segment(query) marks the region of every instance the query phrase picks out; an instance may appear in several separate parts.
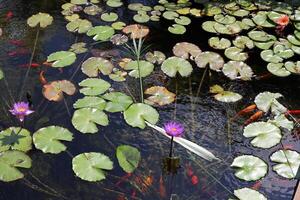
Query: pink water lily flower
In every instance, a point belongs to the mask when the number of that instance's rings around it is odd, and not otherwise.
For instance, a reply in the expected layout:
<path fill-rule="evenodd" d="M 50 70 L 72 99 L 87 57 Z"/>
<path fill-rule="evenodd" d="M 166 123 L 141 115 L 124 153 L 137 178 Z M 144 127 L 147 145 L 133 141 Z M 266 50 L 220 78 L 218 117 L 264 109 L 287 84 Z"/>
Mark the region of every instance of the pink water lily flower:
<path fill-rule="evenodd" d="M 174 137 L 178 137 L 182 136 L 184 132 L 184 128 L 182 124 L 172 121 L 170 122 L 169 122 L 165 124 L 164 125 L 164 129 L 169 136 Z"/>
<path fill-rule="evenodd" d="M 24 121 L 25 116 L 32 114 L 34 111 L 29 109 L 29 103 L 25 102 L 16 102 L 15 104 L 14 102 L 13 108 L 10 110 L 9 111 L 14 115 L 22 122 Z"/>
<path fill-rule="evenodd" d="M 289 23 L 289 17 L 286 15 L 284 15 L 282 16 L 276 20 L 276 23 L 281 26 L 287 26 Z"/>

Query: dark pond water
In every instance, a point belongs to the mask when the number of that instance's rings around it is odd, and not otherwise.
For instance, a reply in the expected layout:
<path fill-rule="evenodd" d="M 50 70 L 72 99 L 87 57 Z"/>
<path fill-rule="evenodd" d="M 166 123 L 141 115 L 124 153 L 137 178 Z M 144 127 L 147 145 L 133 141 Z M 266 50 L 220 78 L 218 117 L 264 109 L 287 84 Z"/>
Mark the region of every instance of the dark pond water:
<path fill-rule="evenodd" d="M 0 182 L 0 200 L 46 200 L 55 199 L 92 200 L 96 199 L 107 200 L 120 200 L 123 195 L 128 199 L 140 199 L 149 200 L 164 199 L 197 200 L 202 199 L 225 200 L 232 196 L 233 190 L 244 186 L 249 187 L 260 184 L 259 191 L 273 200 L 291 200 L 297 181 L 282 179 L 272 171 L 270 163 L 268 175 L 259 183 L 241 181 L 234 177 L 234 172 L 230 167 L 233 158 L 242 154 L 254 154 L 267 161 L 270 153 L 282 148 L 282 145 L 288 145 L 299 152 L 300 148 L 299 141 L 289 133 L 285 133 L 282 144 L 267 150 L 253 149 L 250 145 L 249 140 L 242 137 L 243 124 L 246 118 L 240 118 L 233 122 L 228 123 L 229 118 L 233 116 L 245 106 L 251 104 L 258 93 L 263 91 L 280 92 L 285 97 L 281 102 L 289 108 L 300 109 L 300 76 L 290 76 L 286 78 L 278 78 L 274 77 L 264 80 L 247 82 L 231 81 L 219 74 L 213 72 L 210 77 L 206 76 L 200 95 L 196 97 L 197 89 L 204 70 L 196 69 L 191 78 L 167 79 L 158 69 L 155 74 L 145 80 L 145 87 L 152 85 L 163 85 L 173 92 L 177 91 L 178 96 L 176 107 L 172 104 L 168 106 L 157 108 L 160 114 L 160 120 L 159 125 L 168 120 L 176 119 L 184 124 L 187 130 L 185 137 L 208 149 L 220 158 L 221 162 L 208 162 L 189 153 L 181 147 L 176 145 L 175 151 L 181 158 L 181 167 L 176 175 L 167 175 L 162 172 L 162 158 L 168 155 L 168 140 L 149 128 L 142 130 L 132 128 L 125 123 L 121 114 L 109 114 L 110 125 L 106 127 L 101 127 L 98 134 L 81 134 L 73 128 L 70 119 L 74 111 L 72 105 L 80 96 L 79 94 L 66 98 L 65 102 L 56 103 L 45 100 L 42 95 L 42 86 L 39 81 L 40 68 L 32 69 L 24 87 L 22 86 L 27 68 L 21 66 L 29 62 L 34 43 L 36 30 L 29 28 L 26 24 L 27 18 L 39 11 L 51 14 L 55 19 L 54 23 L 45 30 L 41 31 L 33 61 L 39 63 L 44 62 L 49 54 L 56 51 L 69 49 L 70 45 L 77 41 L 92 41 L 85 36 L 70 34 L 65 28 L 66 22 L 60 14 L 60 6 L 64 1 L 44 0 L 17 0 L 11 1 L 1 0 L 0 5 L 0 26 L 5 31 L 0 40 L 0 65 L 6 75 L 6 82 L 0 85 L 1 110 L 0 115 L 0 128 L 3 129 L 17 124 L 16 120 L 7 112 L 8 108 L 21 97 L 25 101 L 26 94 L 31 94 L 35 112 L 24 125 L 32 132 L 38 128 L 54 124 L 68 128 L 75 136 L 73 142 L 67 144 L 69 152 L 56 155 L 45 154 L 37 150 L 32 150 L 29 154 L 33 161 L 32 169 L 24 171 L 25 178 L 11 183 Z M 121 144 L 128 144 L 136 147 L 142 152 L 142 160 L 139 167 L 129 179 L 120 184 L 116 184 L 124 174 L 118 165 L 107 175 L 107 179 L 99 183 L 91 183 L 83 181 L 76 177 L 71 169 L 72 157 L 80 153 L 93 151 L 100 152 L 110 156 L 116 164 L 115 147 Z M 165 28 L 167 22 L 148 24 L 153 32 L 147 42 L 152 45 L 151 49 L 162 50 L 168 57 L 172 54 L 171 49 L 177 42 L 182 41 L 192 42 L 205 50 L 209 50 L 207 44 L 208 36 L 201 28 L 201 20 L 194 20 L 184 36 L 178 36 L 170 35 Z M 243 100 L 233 104 L 226 104 L 216 101 L 208 92 L 208 87 L 213 84 L 219 84 L 239 93 L 244 96 Z M 74 65 L 61 71 L 53 69 L 47 69 L 47 80 L 71 79 L 76 69 L 90 54 L 85 57 L 81 54 Z M 129 89 L 137 99 L 139 95 L 138 84 L 133 79 L 124 84 L 114 84 L 114 88 L 127 93 Z M 253 59 L 248 62 L 254 66 L 257 72 L 264 71 L 265 65 L 253 52 Z M 194 185 L 186 172 L 189 167 L 199 179 L 199 183 Z M 123 20 L 129 23 L 131 18 L 123 7 L 117 11 Z M 167 193 L 164 197 L 160 195 L 160 178 L 164 181 Z M 22 48 L 11 44 L 9 40 L 22 40 L 26 43 Z M 86 77 L 79 71 L 74 77 L 73 82 L 77 83 Z M 147 181 L 147 178 L 153 178 L 153 183 L 149 186 L 143 186 L 139 180 Z M 112 48 L 108 45 L 97 44 L 94 48 Z M 13 12 L 13 18 L 5 20 L 8 11 Z M 21 52 L 16 55 L 11 54 L 16 51 Z M 99 24 L 95 19 L 94 25 Z M 135 189 L 140 186 L 142 190 Z M 191 105 L 191 100 L 196 102 Z"/>

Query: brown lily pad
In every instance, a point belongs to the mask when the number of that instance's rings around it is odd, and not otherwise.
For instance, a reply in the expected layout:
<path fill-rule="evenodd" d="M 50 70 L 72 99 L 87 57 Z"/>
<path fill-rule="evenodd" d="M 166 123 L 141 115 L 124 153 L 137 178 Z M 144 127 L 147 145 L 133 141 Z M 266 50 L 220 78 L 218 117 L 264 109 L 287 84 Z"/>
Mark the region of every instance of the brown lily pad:
<path fill-rule="evenodd" d="M 72 95 L 75 93 L 76 89 L 75 85 L 71 82 L 67 80 L 62 80 L 60 81 L 54 81 L 44 85 L 42 93 L 43 93 L 44 97 L 50 101 L 55 101 L 57 102 L 62 100 L 63 98 L 63 93 L 67 93 L 66 94 L 71 96 Z"/>
<path fill-rule="evenodd" d="M 130 34 L 130 37 L 133 39 L 139 39 L 144 37 L 148 35 L 149 33 L 149 28 L 146 26 L 145 26 L 138 24 L 132 24 L 127 26 L 122 29 L 123 33 L 128 34 Z"/>
<path fill-rule="evenodd" d="M 157 104 L 161 106 L 169 104 L 173 102 L 174 102 L 175 98 L 176 95 L 173 93 L 169 91 L 164 87 L 160 86 L 154 86 L 147 89 L 146 88 L 145 94 L 150 95 L 152 95 L 146 99 L 152 103 Z"/>
<path fill-rule="evenodd" d="M 178 57 L 180 57 L 184 59 L 189 59 L 191 56 L 191 59 L 193 59 L 197 56 L 202 52 L 200 48 L 196 45 L 191 43 L 185 42 L 179 42 L 181 43 L 177 43 L 173 48 L 173 54 Z"/>

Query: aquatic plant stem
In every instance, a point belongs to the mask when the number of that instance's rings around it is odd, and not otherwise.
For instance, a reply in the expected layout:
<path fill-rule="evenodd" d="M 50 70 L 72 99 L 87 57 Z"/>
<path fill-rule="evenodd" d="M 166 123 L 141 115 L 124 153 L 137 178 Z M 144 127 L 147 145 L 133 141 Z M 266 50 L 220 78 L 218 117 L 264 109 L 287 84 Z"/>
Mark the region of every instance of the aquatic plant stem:
<path fill-rule="evenodd" d="M 170 148 L 169 157 L 172 158 L 173 154 L 173 146 L 174 136 L 171 137 L 171 141 Z"/>
<path fill-rule="evenodd" d="M 174 109 L 174 113 L 173 120 L 175 121 L 176 120 L 177 110 L 177 101 L 178 87 L 178 79 L 177 81 L 178 77 L 176 73 L 175 82 L 175 96 Z"/>
<path fill-rule="evenodd" d="M 200 81 L 197 91 L 195 98 L 196 99 L 198 97 L 199 97 L 201 90 L 204 80 L 205 77 L 208 69 L 208 65 L 206 66 Z M 195 104 L 195 100 L 194 101 Z"/>
<path fill-rule="evenodd" d="M 38 39 L 39 37 L 40 29 L 39 25 L 36 33 L 36 34 L 33 48 L 30 59 L 29 65 L 26 72 L 24 80 L 21 87 L 20 94 L 18 100 L 20 101 L 22 98 L 26 83 L 27 80 L 31 69 L 31 67 L 35 53 Z"/>
<path fill-rule="evenodd" d="M 141 102 L 144 103 L 144 99 L 143 92 L 144 94 L 143 85 L 143 81 L 141 76 L 140 65 L 140 56 L 142 43 L 142 39 L 140 37 L 139 41 L 138 46 L 137 46 L 135 38 L 133 38 L 133 43 L 136 56 L 138 69 L 139 80 L 140 88 L 140 94 Z"/>
<path fill-rule="evenodd" d="M 190 98 L 191 114 L 192 124 L 191 129 L 192 133 L 195 133 L 195 117 L 194 113 L 195 109 L 193 98 L 192 83 L 191 77 L 189 77 L 189 84 Z"/>

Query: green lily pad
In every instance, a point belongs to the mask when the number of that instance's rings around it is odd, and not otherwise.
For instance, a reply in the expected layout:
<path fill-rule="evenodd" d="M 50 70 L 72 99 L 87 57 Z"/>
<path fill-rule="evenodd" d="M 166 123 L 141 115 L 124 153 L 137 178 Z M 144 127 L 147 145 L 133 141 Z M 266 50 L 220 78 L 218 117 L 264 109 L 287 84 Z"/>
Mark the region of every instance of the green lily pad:
<path fill-rule="evenodd" d="M 120 7 L 123 5 L 123 2 L 119 0 L 110 0 L 106 1 L 107 6 L 115 8 Z"/>
<path fill-rule="evenodd" d="M 238 17 L 243 17 L 248 16 L 250 12 L 248 10 L 240 9 L 239 10 L 227 12 L 228 14 Z"/>
<path fill-rule="evenodd" d="M 288 35 L 287 38 L 290 43 L 296 46 L 300 46 L 300 40 L 296 37 L 293 35 Z"/>
<path fill-rule="evenodd" d="M 32 149 L 32 140 L 30 132 L 28 130 L 18 127 L 11 127 L 9 128 L 4 130 L 0 132 L 0 152 L 6 151 L 11 149 L 13 150 L 17 150 L 21 151 L 26 152 Z"/>
<path fill-rule="evenodd" d="M 300 74 L 300 61 L 295 62 L 289 61 L 285 63 L 285 67 L 289 72 L 297 74 Z"/>
<path fill-rule="evenodd" d="M 134 21 L 136 21 L 138 23 L 147 23 L 150 19 L 150 17 L 146 14 L 137 14 L 133 16 Z"/>
<path fill-rule="evenodd" d="M 276 126 L 270 123 L 266 122 L 255 122 L 248 125 L 244 128 L 244 132 L 243 135 L 248 138 L 254 137 L 254 138 L 251 142 L 252 145 L 256 147 L 263 148 L 270 148 L 280 143 L 282 137 L 280 129 Z"/>
<path fill-rule="evenodd" d="M 204 11 L 205 15 L 210 16 L 212 16 L 222 13 L 222 10 L 219 5 L 215 5 L 211 3 L 207 3 L 203 6 L 205 6 Z"/>
<path fill-rule="evenodd" d="M 5 182 L 9 182 L 24 178 L 24 174 L 17 169 L 18 168 L 31 168 L 31 158 L 24 153 L 19 151 L 6 151 L 1 153 L 0 154 L 0 180 Z"/>
<path fill-rule="evenodd" d="M 276 41 L 271 41 L 267 42 L 254 42 L 255 46 L 260 49 L 266 50 L 270 48 L 275 42 Z"/>
<path fill-rule="evenodd" d="M 52 67 L 60 68 L 72 65 L 75 62 L 76 58 L 76 54 L 74 52 L 64 51 L 59 51 L 51 54 L 47 57 L 47 62 L 53 62 L 52 65 Z"/>
<path fill-rule="evenodd" d="M 266 175 L 268 170 L 268 166 L 264 161 L 257 157 L 250 155 L 244 155 L 236 157 L 231 165 L 231 167 L 236 168 L 235 176 L 239 178 L 240 179 L 247 181 L 254 181 L 258 180 L 262 178 Z"/>
<path fill-rule="evenodd" d="M 206 22 L 202 23 L 202 29 L 208 32 L 213 33 L 217 33 L 216 29 L 214 27 L 216 23 L 217 25 L 217 22 L 213 21 L 204 21 Z"/>
<path fill-rule="evenodd" d="M 111 24 L 111 27 L 115 29 L 116 30 L 121 30 L 127 25 L 123 22 L 119 21 L 117 22 L 115 22 Z"/>
<path fill-rule="evenodd" d="M 92 6 L 88 6 L 84 8 L 84 13 L 88 14 L 89 15 L 94 16 L 100 13 L 101 11 L 102 13 L 102 10 L 99 6 L 95 5 L 90 5 Z"/>
<path fill-rule="evenodd" d="M 231 35 L 236 34 L 242 31 L 242 29 L 239 24 L 239 23 L 236 22 L 228 25 L 225 25 L 220 23 L 216 23 L 214 24 L 214 28 L 218 33 L 222 34 Z"/>
<path fill-rule="evenodd" d="M 72 4 L 83 5 L 88 3 L 88 0 L 71 0 L 71 2 Z"/>
<path fill-rule="evenodd" d="M 281 127 L 286 129 L 290 131 L 294 128 L 294 122 L 287 119 L 284 114 L 280 114 L 280 115 L 275 116 L 273 120 L 268 120 L 269 123 L 271 123 L 280 128 Z"/>
<path fill-rule="evenodd" d="M 278 113 L 284 113 L 288 110 L 276 100 L 281 97 L 283 96 L 279 93 L 273 93 L 266 91 L 268 92 L 264 92 L 260 93 L 256 96 L 254 101 L 258 109 L 263 111 L 266 112 L 268 112 L 271 108 L 271 112 L 274 113 L 274 112 Z"/>
<path fill-rule="evenodd" d="M 110 158 L 103 154 L 101 153 L 92 152 L 88 153 L 83 153 L 76 156 L 72 159 L 72 168 L 74 172 L 77 176 L 83 180 L 89 181 L 91 182 L 100 181 L 104 179 L 105 179 L 105 171 L 103 170 L 112 170 L 113 168 L 113 163 L 110 159 Z"/>
<path fill-rule="evenodd" d="M 0 69 L 0 80 L 4 78 L 4 71 L 3 73 L 2 69 Z"/>
<path fill-rule="evenodd" d="M 162 71 L 166 74 L 171 77 L 175 77 L 177 73 L 178 72 L 182 77 L 186 77 L 190 75 L 192 73 L 193 69 L 191 64 L 186 60 L 185 59 L 173 56 L 174 57 L 170 57 L 163 62 L 161 66 Z"/>
<path fill-rule="evenodd" d="M 295 52 L 294 53 L 298 54 L 299 56 L 300 54 L 300 46 L 298 46 L 292 45 L 291 49 Z"/>
<path fill-rule="evenodd" d="M 76 20 L 69 22 L 66 26 L 67 30 L 71 32 L 85 33 L 89 31 L 92 27 L 92 23 L 89 21 L 85 19 L 76 19 Z"/>
<path fill-rule="evenodd" d="M 183 25 L 189 25 L 191 22 L 190 18 L 189 18 L 185 16 L 180 16 L 177 18 L 175 18 L 175 22 L 178 24 Z"/>
<path fill-rule="evenodd" d="M 87 78 L 79 83 L 79 87 L 80 86 L 84 88 L 80 89 L 80 93 L 81 93 L 88 96 L 93 96 L 97 95 L 102 94 L 108 90 L 111 86 L 111 84 L 104 80 L 96 78 Z"/>
<path fill-rule="evenodd" d="M 226 25 L 231 24 L 235 22 L 236 22 L 236 18 L 232 16 L 228 15 L 218 14 L 214 16 L 214 20 L 219 23 L 224 24 L 228 24 Z"/>
<path fill-rule="evenodd" d="M 46 13 L 43 13 L 39 12 L 38 14 L 32 15 L 29 19 L 28 17 L 27 24 L 31 27 L 35 27 L 39 25 L 39 27 L 44 28 L 52 24 L 53 20 L 53 17 L 50 15 Z"/>
<path fill-rule="evenodd" d="M 267 28 L 271 28 L 276 26 L 276 23 L 275 23 L 271 20 L 268 18 L 268 12 L 264 11 L 260 11 L 251 19 L 259 26 L 265 27 Z"/>
<path fill-rule="evenodd" d="M 109 122 L 107 115 L 102 111 L 95 108 L 82 108 L 75 111 L 72 118 L 72 123 L 75 128 L 76 129 L 82 133 L 97 133 L 98 131 L 97 125 L 106 126 L 110 123 Z"/>
<path fill-rule="evenodd" d="M 69 15 L 65 16 L 65 19 L 70 22 L 73 21 L 74 21 L 80 18 L 81 17 L 77 14 L 71 14 L 73 15 Z"/>
<path fill-rule="evenodd" d="M 77 100 L 73 105 L 73 106 L 75 109 L 82 108 L 96 108 L 98 110 L 104 110 L 104 109 L 106 106 L 106 101 L 103 99 L 99 97 L 93 96 L 85 96 L 84 98 L 80 99 Z"/>
<path fill-rule="evenodd" d="M 116 13 L 112 12 L 108 13 L 104 13 L 101 15 L 101 19 L 106 22 L 113 22 L 117 20 L 118 19 L 118 15 Z"/>
<path fill-rule="evenodd" d="M 144 4 L 138 3 L 131 3 L 128 5 L 128 9 L 134 11 L 138 11 L 142 9 L 143 5 Z"/>
<path fill-rule="evenodd" d="M 277 76 L 281 77 L 285 77 L 290 75 L 292 73 L 285 68 L 283 63 L 269 63 L 267 66 L 268 71 Z"/>
<path fill-rule="evenodd" d="M 227 48 L 224 53 L 226 57 L 232 60 L 237 61 L 244 61 L 248 58 L 248 54 L 244 52 L 241 52 L 244 50 L 236 47 L 229 47 L 231 48 Z"/>
<path fill-rule="evenodd" d="M 37 131 L 33 134 L 33 141 L 36 148 L 44 152 L 44 153 L 48 153 L 57 154 L 66 150 L 68 148 L 60 141 L 72 141 L 73 139 L 73 135 L 69 130 L 62 127 L 54 126 L 50 126 L 48 127 L 42 128 Z"/>
<path fill-rule="evenodd" d="M 248 34 L 249 37 L 253 40 L 257 42 L 264 42 L 275 41 L 276 39 L 276 37 L 272 35 L 270 35 L 267 33 L 263 31 L 250 31 Z"/>
<path fill-rule="evenodd" d="M 289 150 L 278 150 L 270 156 L 270 160 L 273 162 L 279 163 L 273 166 L 273 170 L 279 175 L 285 178 L 291 179 L 296 177 L 297 172 L 300 165 L 300 155 L 297 151 Z"/>
<path fill-rule="evenodd" d="M 100 57 L 92 57 L 83 62 L 81 69 L 83 73 L 90 77 L 97 77 L 99 73 L 100 72 L 105 75 L 109 75 L 112 71 L 114 67 L 114 66 L 110 61 Z"/>
<path fill-rule="evenodd" d="M 184 34 L 186 32 L 186 28 L 184 26 L 177 24 L 173 24 L 172 26 L 168 27 L 168 31 L 174 34 Z"/>
<path fill-rule="evenodd" d="M 219 71 L 223 66 L 224 65 L 224 61 L 222 57 L 217 53 L 208 51 L 204 52 L 203 52 L 196 57 L 195 60 L 196 63 L 198 67 L 203 68 L 207 67 L 205 66 L 208 65 L 209 65 L 210 69 L 215 71 Z"/>
<path fill-rule="evenodd" d="M 279 63 L 283 61 L 283 59 L 279 56 L 275 54 L 274 53 L 272 50 L 265 50 L 260 53 L 261 58 L 267 62 L 274 63 Z"/>
<path fill-rule="evenodd" d="M 283 44 L 275 44 L 273 49 L 274 53 L 275 54 L 280 57 L 284 59 L 286 59 L 290 58 L 294 56 L 294 53 L 292 49 L 290 49 L 290 47 Z"/>
<path fill-rule="evenodd" d="M 145 77 L 151 74 L 151 73 L 154 69 L 154 65 L 153 64 L 149 62 L 144 60 L 140 60 L 139 62 L 137 61 L 131 61 L 126 64 L 124 68 L 126 70 L 132 70 L 129 73 L 130 76 L 137 78 L 139 78 L 139 74 L 141 77 Z M 138 67 L 139 69 L 140 67 L 140 75 L 139 72 Z"/>
<path fill-rule="evenodd" d="M 188 59 L 192 59 L 192 60 L 202 52 L 200 48 L 196 45 L 192 43 L 186 42 L 178 42 L 180 43 L 176 43 L 172 50 L 174 55 L 176 56 L 187 60 Z"/>
<path fill-rule="evenodd" d="M 211 37 L 208 41 L 209 44 L 212 48 L 217 49 L 225 49 L 230 47 L 231 45 L 231 44 L 230 40 L 229 40 L 225 38 L 221 38 L 221 39 L 218 37 Z"/>
<path fill-rule="evenodd" d="M 150 16 L 150 20 L 153 21 L 158 22 L 156 21 L 160 21 L 160 17 L 155 15 L 151 15 L 153 16 Z"/>
<path fill-rule="evenodd" d="M 162 16 L 166 19 L 170 20 L 174 20 L 179 17 L 179 14 L 177 12 L 171 11 L 165 11 Z"/>
<path fill-rule="evenodd" d="M 253 189 L 247 188 L 240 188 L 242 189 L 234 190 L 234 195 L 240 200 L 248 200 L 252 199 L 259 200 L 267 200 L 267 199 L 264 195 L 257 191 Z"/>
<path fill-rule="evenodd" d="M 214 85 L 210 87 L 210 93 L 214 93 L 215 94 L 214 97 L 217 101 L 225 102 L 226 103 L 239 101 L 243 97 L 239 94 L 234 92 L 229 91 L 225 91 L 220 85 Z"/>
<path fill-rule="evenodd" d="M 222 71 L 223 71 L 224 75 L 228 77 L 232 80 L 239 79 L 247 81 L 247 80 L 251 80 L 252 76 L 253 76 L 253 72 L 251 68 L 246 63 L 238 61 L 229 61 L 228 63 L 224 64 Z"/>
<path fill-rule="evenodd" d="M 158 64 L 162 64 L 162 63 L 166 58 L 165 54 L 163 52 L 159 51 L 155 51 L 151 52 L 147 52 L 145 55 L 145 59 L 150 62 L 154 64 L 156 63 Z"/>
<path fill-rule="evenodd" d="M 278 19 L 279 19 L 284 16 L 286 15 L 278 12 L 273 11 L 269 11 L 267 15 L 270 20 L 271 20 L 275 23 L 277 23 Z"/>
<path fill-rule="evenodd" d="M 247 18 L 243 18 L 241 22 L 246 25 L 250 27 L 255 27 L 256 25 L 253 21 L 252 19 Z"/>
<path fill-rule="evenodd" d="M 76 43 L 72 44 L 69 51 L 71 51 L 77 54 L 79 54 L 87 52 L 88 49 L 86 47 L 86 43 L 82 42 L 78 42 L 80 43 Z"/>
<path fill-rule="evenodd" d="M 236 48 L 245 49 L 247 47 L 249 49 L 250 49 L 254 48 L 254 44 L 252 40 L 249 37 L 245 36 L 237 36 L 233 41 L 234 46 L 238 47 Z"/>
<path fill-rule="evenodd" d="M 113 71 L 113 73 L 109 74 L 109 78 L 114 81 L 118 82 L 122 82 L 126 80 L 127 72 L 119 70 L 120 69 L 114 68 Z"/>
<path fill-rule="evenodd" d="M 115 32 L 113 28 L 109 26 L 98 26 L 91 28 L 87 33 L 88 36 L 93 36 L 93 40 L 97 41 L 102 40 L 100 41 L 105 41 L 110 39 L 112 35 L 114 35 Z"/>
<path fill-rule="evenodd" d="M 129 96 L 123 93 L 119 92 L 111 92 L 103 95 L 102 98 L 103 98 L 109 101 L 106 105 L 105 110 L 109 112 L 121 112 L 126 110 L 133 102 L 132 98 Z"/>
<path fill-rule="evenodd" d="M 121 145 L 117 147 L 116 154 L 119 164 L 125 172 L 130 173 L 131 173 L 137 168 L 139 163 L 141 159 L 141 156 L 139 151 L 137 148 L 127 145 Z"/>
<path fill-rule="evenodd" d="M 158 112 L 152 107 L 149 105 L 141 103 L 135 103 L 137 104 L 132 104 L 124 113 L 124 118 L 127 123 L 128 124 L 133 127 L 137 127 L 143 129 L 144 129 L 146 125 L 145 122 L 146 121 L 152 124 L 156 124 L 158 122 L 159 116 Z"/>

